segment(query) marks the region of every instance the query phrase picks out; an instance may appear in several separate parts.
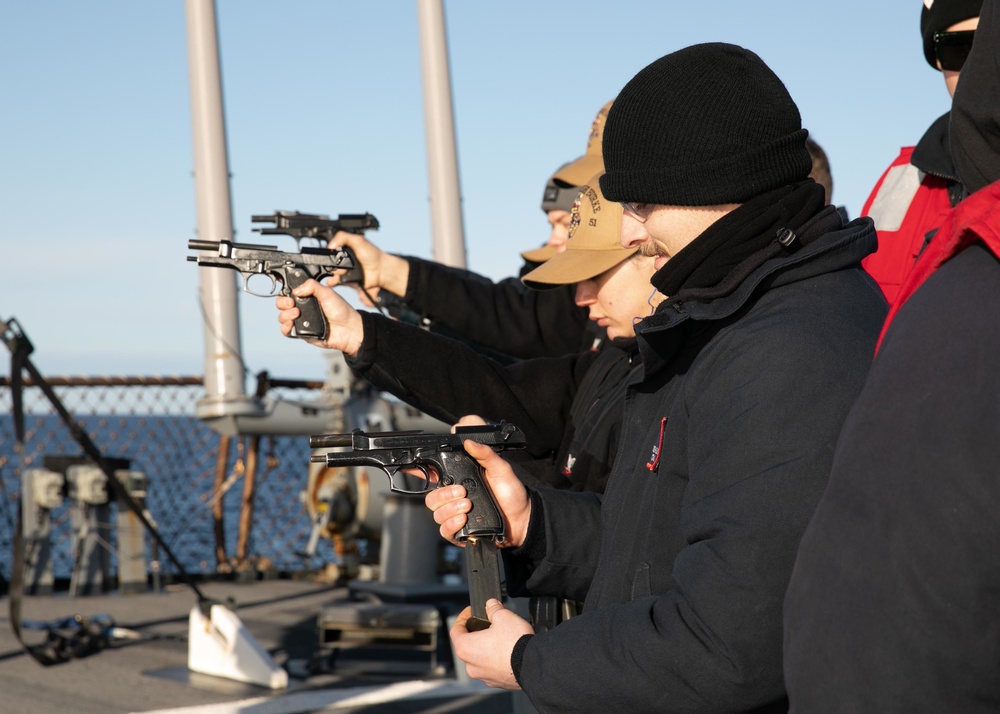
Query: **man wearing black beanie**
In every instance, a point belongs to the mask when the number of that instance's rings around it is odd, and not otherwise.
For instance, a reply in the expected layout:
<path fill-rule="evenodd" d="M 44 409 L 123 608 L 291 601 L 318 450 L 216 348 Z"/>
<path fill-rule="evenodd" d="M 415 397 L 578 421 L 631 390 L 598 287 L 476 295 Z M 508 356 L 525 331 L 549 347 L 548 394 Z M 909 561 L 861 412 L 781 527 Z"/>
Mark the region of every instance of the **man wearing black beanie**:
<path fill-rule="evenodd" d="M 694 45 L 661 58 L 638 73 L 620 92 L 608 114 L 603 147 L 606 172 L 599 181 L 606 198 L 624 203 L 621 244 L 658 257 L 652 285 L 668 298 L 636 326 L 643 372 L 628 388 L 617 456 L 604 496 L 522 487 L 499 454 L 467 442 L 466 449 L 482 464 L 508 523 L 503 560 L 510 595 L 555 594 L 585 601 L 583 613 L 542 634 L 494 600 L 487 605 L 491 628 L 468 633 L 461 615 L 451 634 L 469 675 L 495 686 L 523 689 L 538 712 L 775 712 L 788 710 L 782 675 L 782 603 L 798 543 L 826 483 L 837 433 L 865 378 L 886 306 L 878 287 L 858 264 L 876 245 L 870 218 L 844 225 L 835 207 L 825 204 L 823 188 L 807 177 L 812 165 L 797 107 L 781 82 L 756 54 L 731 44 Z M 425 499 L 446 538 L 463 526 L 470 505 L 460 485 L 436 489 Z"/>
<path fill-rule="evenodd" d="M 945 113 L 931 125 L 915 146 L 905 146 L 879 179 L 862 208 L 862 214 L 873 218 L 878 234 L 879 248 L 861 264 L 878 282 L 890 304 L 895 302 L 900 286 L 919 255 L 945 216 L 966 195 L 949 150 L 949 113 Z M 940 71 L 949 95 L 954 96 L 961 69 L 971 46 L 983 0 L 924 0 L 920 18 L 920 36 L 925 60 L 931 68 Z"/>

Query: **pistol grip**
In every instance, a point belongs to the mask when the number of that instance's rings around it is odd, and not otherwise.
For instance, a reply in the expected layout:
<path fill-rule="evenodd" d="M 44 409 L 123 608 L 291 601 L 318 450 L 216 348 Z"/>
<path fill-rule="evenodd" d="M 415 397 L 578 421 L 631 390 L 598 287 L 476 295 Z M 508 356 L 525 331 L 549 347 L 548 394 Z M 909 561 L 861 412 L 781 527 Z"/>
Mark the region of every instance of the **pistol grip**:
<path fill-rule="evenodd" d="M 293 329 L 290 334 L 291 337 L 302 338 L 314 338 L 320 340 L 326 339 L 327 329 L 326 320 L 318 301 L 314 296 L 299 297 L 291 295 L 300 311 L 300 315 L 293 323 Z M 301 266 L 293 266 L 286 270 L 283 278 L 286 288 L 290 294 L 292 289 L 305 282 L 310 277 Z"/>
<path fill-rule="evenodd" d="M 496 538 L 504 535 L 504 527 L 503 520 L 480 466 L 473 458 L 463 451 L 441 453 L 442 468 L 441 471 L 441 485 L 459 484 L 465 487 L 467 497 L 472 501 L 472 507 L 467 516 L 467 523 L 456 535 L 456 539 L 462 541 L 472 538 Z"/>
<path fill-rule="evenodd" d="M 347 269 L 345 273 L 341 275 L 339 283 L 343 285 L 350 284 L 356 284 L 364 287 L 364 273 L 362 265 L 359 263 L 354 254 L 350 249 L 345 247 L 343 249 L 348 255 L 352 264 L 351 268 Z"/>

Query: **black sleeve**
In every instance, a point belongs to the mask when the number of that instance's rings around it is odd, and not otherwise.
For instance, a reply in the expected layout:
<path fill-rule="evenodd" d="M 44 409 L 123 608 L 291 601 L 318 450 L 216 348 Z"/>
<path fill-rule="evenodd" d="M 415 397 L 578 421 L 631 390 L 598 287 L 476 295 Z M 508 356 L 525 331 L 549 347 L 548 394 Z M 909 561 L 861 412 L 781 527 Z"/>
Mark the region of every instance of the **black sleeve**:
<path fill-rule="evenodd" d="M 583 602 L 591 583 L 600 551 L 602 495 L 591 492 L 581 493 L 544 488 L 530 488 L 531 516 L 525 541 L 519 548 L 502 550 L 508 592 L 515 597 L 530 595 L 563 597 Z"/>
<path fill-rule="evenodd" d="M 534 457 L 550 456 L 561 445 L 571 405 L 579 383 L 594 358 L 594 353 L 582 353 L 559 358 L 525 360 L 506 366 L 477 352 L 466 344 L 372 312 L 362 312 L 364 341 L 356 357 L 347 363 L 355 372 L 378 389 L 388 392 L 433 417 L 451 423 L 468 414 L 476 414 L 490 420 L 507 420 L 524 430 L 528 443 L 528 452 Z"/>
<path fill-rule="evenodd" d="M 1000 449 L 996 426 L 1000 423 L 1000 375 L 995 358 L 1000 352 L 1000 262 L 979 244 L 950 259 L 903 304 L 887 331 L 864 388 L 840 434 L 827 490 L 800 544 L 785 603 L 785 678 L 795 711 L 959 711 L 965 714 L 995 711 L 1000 698 L 1000 642 L 996 628 L 1000 586 L 1000 481 L 997 477 Z"/>
<path fill-rule="evenodd" d="M 410 266 L 407 293 L 403 298 L 407 305 L 433 324 L 444 326 L 476 344 L 498 353 L 521 359 L 537 357 L 556 357 L 580 351 L 588 323 L 588 311 L 574 304 L 575 288 L 569 285 L 549 290 L 535 290 L 528 288 L 517 278 L 509 278 L 496 283 L 480 275 L 418 258 L 407 257 Z"/>

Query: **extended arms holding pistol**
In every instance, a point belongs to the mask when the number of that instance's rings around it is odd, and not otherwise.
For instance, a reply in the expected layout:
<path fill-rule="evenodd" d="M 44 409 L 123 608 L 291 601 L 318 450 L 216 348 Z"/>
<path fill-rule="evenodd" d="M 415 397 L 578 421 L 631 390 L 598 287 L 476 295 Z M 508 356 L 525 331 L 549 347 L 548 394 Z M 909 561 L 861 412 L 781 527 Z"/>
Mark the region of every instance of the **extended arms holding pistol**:
<path fill-rule="evenodd" d="M 223 267 L 236 270 L 244 276 L 244 291 L 258 296 L 291 295 L 291 290 L 311 278 L 319 281 L 342 271 L 347 271 L 339 277 L 341 283 L 364 283 L 364 277 L 360 265 L 349 249 L 328 249 L 325 244 L 338 231 L 359 232 L 378 228 L 378 221 L 369 214 L 343 214 L 333 221 L 326 216 L 293 212 L 278 212 L 269 216 L 252 216 L 252 222 L 274 222 L 275 227 L 254 229 L 263 234 L 284 234 L 292 236 L 300 246 L 302 238 L 311 238 L 321 243 L 322 247 L 301 247 L 298 253 L 280 252 L 276 246 L 217 241 L 190 240 L 188 248 L 200 253 L 187 259 L 207 267 Z M 294 298 L 301 314 L 289 336 L 322 340 L 326 338 L 327 324 L 315 297 Z M 265 294 L 250 289 L 250 279 L 258 275 L 266 275 L 270 280 L 270 291 Z"/>
<path fill-rule="evenodd" d="M 437 487 L 458 484 L 463 485 L 473 506 L 467 515 L 467 523 L 454 537 L 464 542 L 469 574 L 470 597 L 473 615 L 467 626 L 471 630 L 489 627 L 484 603 L 491 598 L 501 599 L 497 545 L 505 539 L 504 520 L 478 463 L 463 448 L 464 441 L 469 440 L 489 446 L 496 451 L 526 446 L 523 432 L 512 424 L 502 423 L 493 425 L 456 427 L 454 434 L 428 434 L 420 432 L 398 432 L 366 433 L 360 430 L 345 434 L 316 435 L 310 437 L 310 448 L 351 447 L 347 450 L 314 454 L 311 460 L 331 466 L 372 466 L 380 468 L 389 476 L 391 490 L 404 493 L 420 493 L 433 487 L 428 478 L 421 481 L 420 488 L 409 489 L 402 480 L 402 470 L 415 468 L 428 476 L 432 468 L 438 475 Z"/>

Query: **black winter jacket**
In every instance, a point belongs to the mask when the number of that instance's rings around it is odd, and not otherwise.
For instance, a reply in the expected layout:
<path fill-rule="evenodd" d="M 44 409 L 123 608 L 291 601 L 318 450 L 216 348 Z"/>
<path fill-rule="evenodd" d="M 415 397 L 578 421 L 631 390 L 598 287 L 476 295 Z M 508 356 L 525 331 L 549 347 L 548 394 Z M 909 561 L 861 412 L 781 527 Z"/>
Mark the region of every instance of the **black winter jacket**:
<path fill-rule="evenodd" d="M 846 421 L 836 451 L 829 486 L 802 541 L 785 602 L 786 679 L 793 712 L 809 714 L 961 712 L 975 714 L 1000 711 L 1000 372 L 1000 209 L 1000 55 L 1000 1 L 985 0 L 973 49 L 963 69 L 953 104 L 952 146 L 961 179 L 972 193 L 952 211 L 912 271 L 881 344 L 865 387 Z M 910 295 L 914 283 L 930 274 Z"/>
<path fill-rule="evenodd" d="M 510 593 L 586 598 L 583 613 L 546 633 L 521 638 L 514 650 L 511 667 L 525 692 L 539 712 L 728 712 L 779 711 L 787 707 L 782 679 L 782 601 L 798 542 L 826 482 L 835 441 L 842 422 L 863 382 L 886 309 L 880 290 L 857 263 L 877 245 L 873 226 L 867 217 L 831 229 L 829 206 L 814 226 L 821 233 L 794 253 L 739 265 L 731 274 L 744 276 L 729 295 L 701 300 L 681 289 L 638 326 L 644 374 L 627 392 L 621 446 L 604 496 L 535 489 L 527 542 L 513 553 L 503 550 Z"/>

